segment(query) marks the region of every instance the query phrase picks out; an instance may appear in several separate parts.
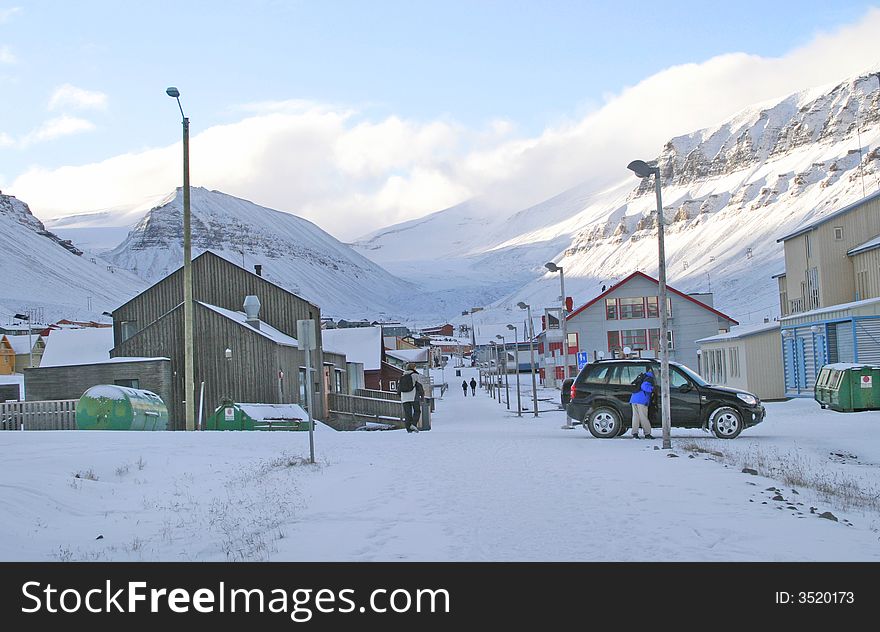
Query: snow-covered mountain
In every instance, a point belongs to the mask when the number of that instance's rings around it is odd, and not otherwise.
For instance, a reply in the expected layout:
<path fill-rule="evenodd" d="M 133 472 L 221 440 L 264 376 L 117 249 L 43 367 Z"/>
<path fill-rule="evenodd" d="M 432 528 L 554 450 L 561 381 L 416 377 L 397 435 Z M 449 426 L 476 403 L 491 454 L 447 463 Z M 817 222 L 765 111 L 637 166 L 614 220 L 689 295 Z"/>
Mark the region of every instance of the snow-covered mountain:
<path fill-rule="evenodd" d="M 776 240 L 799 226 L 880 189 L 880 78 L 874 72 L 835 85 L 810 90 L 749 108 L 722 124 L 669 140 L 657 158 L 662 174 L 668 283 L 684 292 L 713 291 L 715 307 L 746 324 L 778 315 L 777 288 L 771 276 L 784 270 L 783 247 Z M 542 265 L 552 259 L 564 268 L 566 292 L 578 305 L 596 296 L 606 286 L 639 269 L 656 276 L 658 265 L 654 180 L 640 181 L 621 164 L 621 180 L 604 191 L 591 191 L 585 186 L 576 187 L 538 205 L 518 211 L 493 209 L 479 199 L 368 235 L 354 246 L 392 271 L 427 259 L 409 244 L 433 243 L 431 256 L 445 257 L 449 292 L 482 291 L 482 302 L 471 295 L 457 309 L 492 304 L 478 319 L 518 319 L 516 303 L 522 300 L 539 307 L 559 304 L 559 274 L 546 272 Z M 449 314 L 466 323 L 455 309 Z"/>
<path fill-rule="evenodd" d="M 27 204 L 12 196 L 0 194 L 0 251 L 2 259 L 2 273 L 0 277 L 0 320 L 6 323 L 13 314 L 30 312 L 41 322 L 53 322 L 61 318 L 84 320 L 109 320 L 101 313 L 114 309 L 147 286 L 143 280 L 123 270 L 119 270 L 99 259 L 83 255 L 75 245 L 46 230 L 45 226 L 31 212 Z"/>
<path fill-rule="evenodd" d="M 196 187 L 191 189 L 191 210 L 193 257 L 208 249 L 250 270 L 257 264 L 262 265 L 262 275 L 269 280 L 319 305 L 323 315 L 347 318 L 397 316 L 404 297 L 414 292 L 414 285 L 388 273 L 380 266 L 359 254 L 307 220 L 216 191 Z M 180 266 L 182 261 L 182 190 L 178 190 L 144 215 L 121 244 L 103 256 L 114 265 L 129 270 L 150 283 L 155 282 Z"/>

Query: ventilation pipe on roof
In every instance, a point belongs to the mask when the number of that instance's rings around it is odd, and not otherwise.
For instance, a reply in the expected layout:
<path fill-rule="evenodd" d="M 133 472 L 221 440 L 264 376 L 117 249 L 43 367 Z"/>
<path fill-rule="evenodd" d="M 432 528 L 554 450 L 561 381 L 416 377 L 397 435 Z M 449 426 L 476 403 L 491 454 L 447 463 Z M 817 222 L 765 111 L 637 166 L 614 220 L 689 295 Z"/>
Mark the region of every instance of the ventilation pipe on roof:
<path fill-rule="evenodd" d="M 247 324 L 258 330 L 260 329 L 259 313 L 261 305 L 259 298 L 254 295 L 247 295 L 244 301 L 243 306 L 246 316 L 246 320 Z"/>
<path fill-rule="evenodd" d="M 262 276 L 262 265 L 260 264 L 255 264 L 254 266 L 255 274 L 258 276 Z"/>

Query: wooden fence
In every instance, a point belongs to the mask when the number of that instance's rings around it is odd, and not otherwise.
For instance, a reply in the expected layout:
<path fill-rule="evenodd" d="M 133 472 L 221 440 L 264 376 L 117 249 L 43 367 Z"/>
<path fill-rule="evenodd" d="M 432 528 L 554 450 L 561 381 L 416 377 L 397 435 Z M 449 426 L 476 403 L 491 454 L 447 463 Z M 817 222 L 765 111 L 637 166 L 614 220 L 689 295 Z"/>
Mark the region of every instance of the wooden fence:
<path fill-rule="evenodd" d="M 393 400 L 400 401 L 400 393 L 393 391 L 387 391 L 367 389 L 356 389 L 354 395 L 361 397 L 365 397 L 384 400 Z"/>
<path fill-rule="evenodd" d="M 329 405 L 331 413 L 337 422 L 348 421 L 343 429 L 353 429 L 367 421 L 372 421 L 380 423 L 390 423 L 403 427 L 404 423 L 403 404 L 398 400 L 359 396 L 346 395 L 337 393 L 329 393 Z"/>
<path fill-rule="evenodd" d="M 0 430 L 76 430 L 76 407 L 78 400 L 52 400 L 48 401 L 0 402 Z"/>

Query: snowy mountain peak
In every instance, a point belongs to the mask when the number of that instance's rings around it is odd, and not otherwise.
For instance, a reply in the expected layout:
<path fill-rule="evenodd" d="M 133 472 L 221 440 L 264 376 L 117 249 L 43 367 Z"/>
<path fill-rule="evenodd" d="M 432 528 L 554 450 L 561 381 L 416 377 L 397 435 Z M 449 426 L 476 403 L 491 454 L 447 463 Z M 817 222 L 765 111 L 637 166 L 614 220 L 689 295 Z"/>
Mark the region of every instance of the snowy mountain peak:
<path fill-rule="evenodd" d="M 217 191 L 192 187 L 190 197 L 193 257 L 208 249 L 250 270 L 256 263 L 262 266 L 263 274 L 267 279 L 321 306 L 323 314 L 347 317 L 371 317 L 394 314 L 396 296 L 413 291 L 409 283 L 395 277 L 308 221 L 288 213 L 278 211 Z M 183 205 L 182 189 L 178 190 L 154 207 L 138 222 L 122 243 L 104 257 L 117 265 L 132 271 L 148 282 L 154 282 L 179 267 L 182 261 Z"/>

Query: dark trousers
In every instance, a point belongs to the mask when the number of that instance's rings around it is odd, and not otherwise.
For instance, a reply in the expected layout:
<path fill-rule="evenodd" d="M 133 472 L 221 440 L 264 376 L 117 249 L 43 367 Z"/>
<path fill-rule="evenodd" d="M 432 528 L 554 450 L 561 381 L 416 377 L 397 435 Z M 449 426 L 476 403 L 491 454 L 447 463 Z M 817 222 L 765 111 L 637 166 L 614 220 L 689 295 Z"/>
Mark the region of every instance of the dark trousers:
<path fill-rule="evenodd" d="M 463 388 L 464 396 L 466 396 L 468 391 L 467 387 Z"/>
<path fill-rule="evenodd" d="M 403 403 L 405 422 L 406 427 L 417 424 L 420 417 L 420 404 L 416 401 L 407 401 Z"/>
<path fill-rule="evenodd" d="M 475 388 L 477 387 L 473 386 L 472 389 L 472 395 L 476 396 L 475 395 Z"/>

